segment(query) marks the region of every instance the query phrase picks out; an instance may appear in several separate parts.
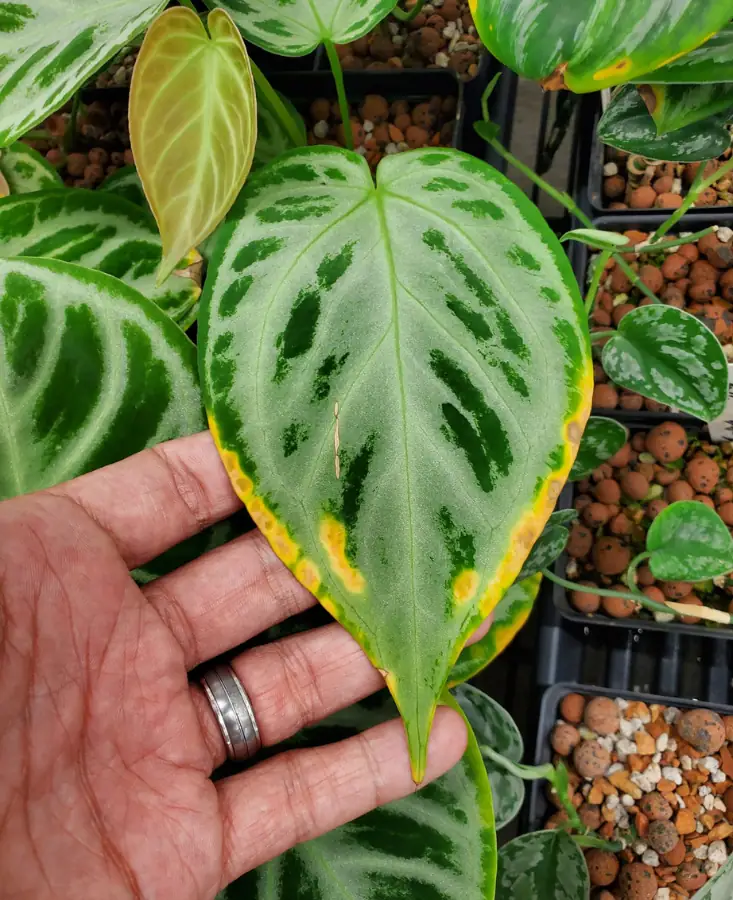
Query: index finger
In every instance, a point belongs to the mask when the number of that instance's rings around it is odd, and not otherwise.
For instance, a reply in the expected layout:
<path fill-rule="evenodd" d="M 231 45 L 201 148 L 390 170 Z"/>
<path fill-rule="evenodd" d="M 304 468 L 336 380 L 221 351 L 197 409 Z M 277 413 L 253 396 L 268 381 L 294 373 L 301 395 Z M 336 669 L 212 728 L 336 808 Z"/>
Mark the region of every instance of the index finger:
<path fill-rule="evenodd" d="M 91 518 L 111 536 L 129 568 L 143 565 L 184 540 L 232 514 L 243 506 L 233 489 L 209 431 L 157 445 L 121 461 L 50 489 L 48 493 L 69 498 L 83 508 Z"/>

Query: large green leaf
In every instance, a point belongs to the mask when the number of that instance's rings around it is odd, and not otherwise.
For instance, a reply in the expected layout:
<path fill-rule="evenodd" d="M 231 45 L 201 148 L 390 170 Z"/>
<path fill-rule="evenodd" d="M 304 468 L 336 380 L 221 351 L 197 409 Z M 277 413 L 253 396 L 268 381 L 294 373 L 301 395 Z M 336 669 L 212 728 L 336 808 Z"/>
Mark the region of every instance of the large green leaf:
<path fill-rule="evenodd" d="M 638 79 L 629 79 L 651 84 L 693 84 L 733 82 L 733 25 L 727 25 L 699 47 L 666 65 L 646 74 Z"/>
<path fill-rule="evenodd" d="M 624 425 L 606 417 L 592 416 L 587 423 L 576 459 L 570 474 L 570 480 L 579 480 L 587 476 L 602 463 L 615 455 L 628 440 L 628 431 Z"/>
<path fill-rule="evenodd" d="M 161 441 L 202 430 L 205 424 L 197 380 L 195 349 L 178 327 L 154 305 L 116 279 L 75 265 L 52 260 L 4 259 L 0 261 L 0 499 L 44 488 L 118 460 Z"/>
<path fill-rule="evenodd" d="M 722 348 L 713 333 L 689 313 L 663 304 L 652 304 L 634 309 L 621 319 L 617 333 L 604 345 L 602 357 L 604 370 L 613 381 L 625 388 L 709 421 L 721 415 L 725 407 L 728 391 L 728 367 Z"/>
<path fill-rule="evenodd" d="M 155 224 L 143 210 L 107 192 L 75 190 L 47 191 L 8 197 L 0 202 L 0 255 L 53 258 L 72 262 L 116 276 L 154 302 L 172 318 L 180 323 L 186 323 L 196 308 L 200 294 L 198 256 L 195 251 L 180 263 L 181 268 L 158 288 L 155 283 L 155 273 L 161 259 L 161 243 Z"/>
<path fill-rule="evenodd" d="M 397 5 L 398 0 L 284 0 L 205 0 L 207 6 L 225 9 L 232 17 L 247 39 L 269 51 L 286 56 L 300 56 L 308 54 L 325 40 L 344 45 L 365 35 Z"/>
<path fill-rule="evenodd" d="M 496 900 L 588 900 L 590 889 L 589 875 L 583 854 L 577 845 L 567 833 L 560 828 L 521 836 L 506 844 L 500 851 L 496 895 Z"/>
<path fill-rule="evenodd" d="M 211 426 L 235 488 L 280 557 L 359 642 L 385 677 L 406 723 L 416 780 L 420 780 L 435 703 L 464 642 L 514 581 L 531 546 L 541 532 L 571 467 L 588 411 L 592 382 L 588 334 L 580 296 L 564 252 L 537 210 L 514 185 L 484 163 L 453 150 L 429 149 L 387 157 L 380 165 L 376 189 L 365 159 L 335 147 L 293 150 L 251 177 L 223 230 L 207 283 L 199 347 Z"/>
<path fill-rule="evenodd" d="M 711 159 L 720 155 L 730 146 L 731 138 L 723 116 L 713 116 L 679 130 L 660 135 L 644 101 L 634 85 L 625 85 L 616 94 L 599 122 L 597 132 L 600 140 L 614 147 L 633 153 L 637 153 L 654 159 L 679 162 L 691 162 Z"/>
<path fill-rule="evenodd" d="M 474 677 L 502 653 L 525 624 L 532 610 L 539 592 L 542 576 L 538 574 L 515 584 L 507 590 L 494 611 L 492 624 L 488 632 L 482 639 L 463 649 L 449 676 L 448 686 L 453 687 Z"/>
<path fill-rule="evenodd" d="M 41 154 L 22 142 L 16 142 L 9 147 L 0 151 L 0 172 L 5 178 L 12 194 L 27 193 L 44 190 L 62 189 L 66 186 L 56 170 Z"/>
<path fill-rule="evenodd" d="M 699 891 L 694 894 L 694 900 L 729 900 L 733 895 L 733 855 L 731 855 L 726 863 L 722 867 Z"/>
<path fill-rule="evenodd" d="M 673 132 L 702 121 L 712 116 L 729 113 L 733 107 L 733 84 L 716 84 L 684 85 L 643 85 L 639 87 L 655 123 L 659 134 Z"/>
<path fill-rule="evenodd" d="M 71 5 L 63 0 L 31 0 L 22 3 L 3 0 L 0 4 L 0 69 L 3 75 L 0 90 L 0 147 L 7 146 L 62 105 L 77 89 L 136 34 L 145 29 L 159 11 L 166 6 L 167 0 L 75 0 Z"/>
<path fill-rule="evenodd" d="M 408 898 L 424 900 L 493 900 L 496 869 L 496 840 L 489 782 L 474 735 L 469 734 L 469 746 L 461 762 L 439 780 L 406 798 L 380 808 L 324 836 L 301 845 L 239 879 L 224 891 L 225 900 L 366 900 Z M 300 733 L 292 743 L 296 746 L 321 745 L 346 738 L 396 716 L 394 705 L 382 695 L 337 714 L 320 725 Z"/>
<path fill-rule="evenodd" d="M 549 3 L 545 0 L 469 0 L 480 37 L 492 53 L 503 63 L 524 77 L 547 81 L 549 87 L 566 87 L 578 93 L 592 92 L 634 79 L 697 47 L 727 23 L 731 16 L 731 8 L 725 3 L 696 0 L 609 0 L 588 0 L 563 4 Z"/>
<path fill-rule="evenodd" d="M 454 695 L 470 724 L 476 738 L 490 782 L 497 830 L 501 829 L 514 820 L 519 813 L 525 797 L 524 780 L 500 767 L 482 748 L 485 744 L 512 762 L 521 762 L 524 752 L 523 740 L 518 728 L 508 712 L 492 698 L 473 686 L 463 684 L 454 689 Z"/>
<path fill-rule="evenodd" d="M 131 143 L 138 172 L 161 235 L 164 255 L 157 276 L 158 284 L 171 274 L 179 260 L 211 234 L 227 213 L 245 181 L 252 164 L 257 133 L 255 87 L 247 53 L 239 31 L 225 10 L 214 9 L 205 22 L 191 9 L 179 6 L 166 10 L 148 30 L 136 63 L 131 87 L 129 113 Z"/>
<path fill-rule="evenodd" d="M 654 519 L 647 535 L 647 551 L 652 555 L 648 563 L 655 578 L 670 581 L 700 582 L 733 571 L 733 540 L 728 529 L 716 511 L 697 501 L 682 501 L 671 504 Z"/>

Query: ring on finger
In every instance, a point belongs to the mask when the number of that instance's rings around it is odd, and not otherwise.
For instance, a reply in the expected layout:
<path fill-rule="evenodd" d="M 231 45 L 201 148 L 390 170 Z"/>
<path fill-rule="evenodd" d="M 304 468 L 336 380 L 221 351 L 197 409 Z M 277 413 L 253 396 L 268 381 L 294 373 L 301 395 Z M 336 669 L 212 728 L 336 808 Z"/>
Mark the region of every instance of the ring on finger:
<path fill-rule="evenodd" d="M 241 682 L 229 665 L 219 664 L 206 671 L 201 680 L 202 685 L 218 723 L 227 749 L 227 755 L 229 759 L 240 762 L 251 758 L 261 749 L 261 739 L 251 702 Z"/>

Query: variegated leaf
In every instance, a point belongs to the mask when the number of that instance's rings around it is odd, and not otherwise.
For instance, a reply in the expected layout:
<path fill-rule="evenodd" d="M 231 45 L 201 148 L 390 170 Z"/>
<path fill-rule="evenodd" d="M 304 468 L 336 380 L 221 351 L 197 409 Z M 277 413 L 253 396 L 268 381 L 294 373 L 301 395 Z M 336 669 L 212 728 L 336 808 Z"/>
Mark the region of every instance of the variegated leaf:
<path fill-rule="evenodd" d="M 587 476 L 602 463 L 615 455 L 628 440 L 628 431 L 625 426 L 611 419 L 601 416 L 592 416 L 587 423 L 576 459 L 570 474 L 570 480 L 579 480 Z"/>
<path fill-rule="evenodd" d="M 219 8 L 210 12 L 205 25 L 195 11 L 181 6 L 168 9 L 150 26 L 140 51 L 132 79 L 129 111 L 131 144 L 138 172 L 161 235 L 164 255 L 157 276 L 158 284 L 171 274 L 179 260 L 210 235 L 225 216 L 245 181 L 252 164 L 257 133 L 255 88 L 247 52 L 240 34 L 228 14 Z"/>
<path fill-rule="evenodd" d="M 589 409 L 592 377 L 585 313 L 566 256 L 537 210 L 514 185 L 486 164 L 453 150 L 431 149 L 387 157 L 380 165 L 376 189 L 365 159 L 335 147 L 293 150 L 251 178 L 224 229 L 206 288 L 205 312 L 199 334 L 210 424 L 235 488 L 280 557 L 358 641 L 385 676 L 405 722 L 417 781 L 421 778 L 434 707 L 464 641 L 513 583 L 531 546 L 541 532 L 570 469 Z"/>
<path fill-rule="evenodd" d="M 198 386 L 195 349 L 186 336 L 156 306 L 115 278 L 82 267 L 54 260 L 4 259 L 0 261 L 0 499 L 44 488 L 118 460 L 161 441 L 202 430 L 205 424 Z"/>
<path fill-rule="evenodd" d="M 135 166 L 130 165 L 123 167 L 103 181 L 98 189 L 112 194 L 130 202 L 152 214 L 149 207 L 139 175 Z"/>
<path fill-rule="evenodd" d="M 461 762 L 439 780 L 406 798 L 380 808 L 324 836 L 299 846 L 239 879 L 219 896 L 225 900 L 373 900 L 381 898 L 429 898 L 433 900 L 493 900 L 496 871 L 496 837 L 489 782 L 474 735 L 470 734 L 468 748 Z M 397 716 L 397 711 L 385 693 L 346 710 L 297 735 L 289 746 L 321 745 L 344 739 Z M 453 698 L 445 699 L 455 706 Z"/>
<path fill-rule="evenodd" d="M 47 191 L 7 198 L 0 202 L 0 255 L 5 257 L 18 256 L 53 258 L 76 263 L 117 277 L 155 303 L 173 319 L 184 327 L 195 314 L 200 293 L 200 257 L 195 251 L 179 263 L 181 268 L 158 288 L 155 283 L 155 273 L 161 259 L 161 243 L 155 224 L 143 210 L 106 192 L 75 189 L 60 191 Z"/>
<path fill-rule="evenodd" d="M 167 0 L 73 0 L 72 6 L 64 0 L 31 0 L 24 2 L 0 1 L 0 69 L 2 76 L 0 87 L 0 147 L 6 147 L 65 103 L 73 93 L 107 61 L 150 23 L 160 10 L 166 6 Z"/>
<path fill-rule="evenodd" d="M 644 83 L 655 84 L 695 84 L 733 82 L 733 25 L 727 25 L 697 48 L 664 66 L 642 76 L 638 80 Z"/>
<path fill-rule="evenodd" d="M 647 536 L 647 551 L 651 554 L 649 565 L 653 575 L 661 580 L 696 582 L 704 581 L 733 571 L 733 539 L 727 527 L 716 510 L 696 501 L 682 501 L 670 504 L 653 521 Z"/>
<path fill-rule="evenodd" d="M 637 78 L 696 48 L 729 22 L 732 8 L 726 3 L 701 0 L 612 0 L 588 0 L 566 4 L 560 14 L 557 4 L 541 0 L 469 0 L 480 37 L 492 53 L 503 63 L 524 77 L 542 81 L 546 87 L 553 89 L 564 87 L 579 93 L 592 92 Z"/>
<path fill-rule="evenodd" d="M 710 878 L 702 888 L 694 894 L 694 900 L 729 900 L 733 895 L 733 855 L 730 855 L 727 862 L 718 871 L 712 878 Z"/>
<path fill-rule="evenodd" d="M 503 828 L 516 818 L 520 811 L 525 797 L 524 780 L 500 767 L 482 748 L 486 745 L 512 762 L 520 763 L 525 752 L 521 733 L 510 715 L 499 703 L 475 687 L 463 684 L 456 688 L 453 693 L 470 724 L 477 741 L 490 782 L 497 830 Z"/>
<path fill-rule="evenodd" d="M 514 584 L 507 590 L 494 611 L 492 624 L 487 634 L 479 641 L 463 649 L 449 676 L 448 687 L 452 688 L 474 677 L 485 668 L 507 648 L 527 621 L 539 593 L 542 577 L 539 573 L 529 578 Z"/>
<path fill-rule="evenodd" d="M 628 244 L 628 238 L 622 234 L 610 231 L 590 228 L 578 228 L 563 234 L 559 240 L 564 243 L 569 240 L 575 240 L 588 246 L 595 249 L 602 249 L 615 250 Z"/>
<path fill-rule="evenodd" d="M 499 855 L 499 868 L 496 891 L 496 900 L 587 900 L 590 895 L 590 884 L 587 866 L 582 852 L 569 835 L 560 828 L 526 835 L 514 839 L 502 848 Z"/>
<path fill-rule="evenodd" d="M 662 304 L 652 304 L 634 309 L 620 320 L 617 333 L 604 345 L 602 358 L 605 371 L 614 382 L 627 389 L 708 421 L 718 417 L 724 410 L 728 393 L 728 369 L 725 355 L 717 339 L 708 328 L 687 312 Z"/>
<path fill-rule="evenodd" d="M 259 46 L 274 53 L 287 56 L 301 56 L 309 53 L 326 40 L 344 45 L 365 35 L 397 5 L 398 0 L 284 0 L 204 0 L 210 8 L 223 8 L 230 14 L 247 39 Z"/>
<path fill-rule="evenodd" d="M 522 580 L 535 575 L 550 567 L 565 549 L 569 538 L 569 532 L 565 526 L 548 524 L 532 548 L 517 578 Z"/>
<path fill-rule="evenodd" d="M 0 172 L 5 178 L 11 194 L 19 194 L 45 190 L 64 189 L 64 183 L 57 171 L 41 154 L 22 142 L 16 142 L 9 147 L 0 151 Z"/>
<path fill-rule="evenodd" d="M 702 121 L 712 116 L 723 114 L 728 118 L 733 106 L 733 84 L 674 85 L 639 85 L 639 90 L 655 123 L 659 134 L 673 132 Z"/>

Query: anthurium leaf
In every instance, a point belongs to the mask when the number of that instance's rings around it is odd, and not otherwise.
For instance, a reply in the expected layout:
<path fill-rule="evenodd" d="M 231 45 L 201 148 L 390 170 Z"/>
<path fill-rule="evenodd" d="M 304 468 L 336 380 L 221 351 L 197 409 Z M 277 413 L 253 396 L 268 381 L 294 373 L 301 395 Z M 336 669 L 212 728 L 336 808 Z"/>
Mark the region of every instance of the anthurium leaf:
<path fill-rule="evenodd" d="M 733 894 L 733 854 L 727 858 L 729 859 L 718 871 L 712 878 L 710 878 L 702 888 L 694 894 L 694 900 L 728 900 Z"/>
<path fill-rule="evenodd" d="M 187 320 L 197 305 L 200 292 L 200 257 L 195 251 L 180 263 L 180 269 L 158 288 L 155 283 L 155 271 L 161 259 L 161 243 L 154 221 L 140 208 L 107 192 L 74 189 L 46 191 L 8 197 L 0 203 L 0 257 L 23 256 L 61 259 L 114 275 L 155 303 L 172 318 L 180 323 Z"/>
<path fill-rule="evenodd" d="M 719 114 L 727 114 L 733 107 L 733 84 L 675 85 L 639 85 L 639 90 L 660 134 L 676 131 Z"/>
<path fill-rule="evenodd" d="M 158 274 L 158 283 L 170 275 L 180 258 L 210 235 L 229 210 L 251 169 L 257 133 L 255 88 L 249 61 L 242 37 L 227 13 L 219 8 L 211 11 L 205 24 L 193 10 L 178 6 L 165 11 L 148 30 L 137 60 L 132 80 L 129 113 L 131 142 L 138 173 L 159 228 L 163 245 L 163 258 Z"/>
<path fill-rule="evenodd" d="M 1 259 L 0 264 L 0 499 L 44 488 L 118 460 L 161 441 L 203 430 L 205 423 L 198 386 L 195 348 L 178 327 L 153 304 L 118 280 L 92 270 L 54 260 L 30 259 Z"/>
<path fill-rule="evenodd" d="M 628 238 L 621 234 L 614 232 L 595 229 L 579 228 L 565 233 L 560 239 L 561 243 L 571 240 L 577 241 L 595 249 L 605 249 L 614 250 L 628 244 Z"/>
<path fill-rule="evenodd" d="M 542 576 L 537 574 L 527 579 L 516 582 L 507 590 L 494 611 L 492 624 L 487 634 L 479 641 L 463 649 L 449 676 L 448 687 L 454 687 L 474 677 L 502 653 L 511 642 L 527 621 L 539 592 Z"/>
<path fill-rule="evenodd" d="M 98 189 L 122 198 L 150 213 L 150 210 L 139 175 L 135 166 L 124 166 L 103 181 Z"/>
<path fill-rule="evenodd" d="M 592 416 L 587 423 L 576 459 L 570 474 L 570 480 L 579 480 L 587 476 L 601 464 L 616 454 L 628 439 L 628 431 L 625 426 L 609 418 Z"/>
<path fill-rule="evenodd" d="M 266 50 L 283 56 L 301 56 L 309 53 L 325 40 L 340 44 L 349 43 L 365 35 L 397 5 L 398 0 L 290 0 L 286 3 L 275 0 L 205 0 L 206 6 L 226 9 L 246 38 Z"/>
<path fill-rule="evenodd" d="M 261 73 L 257 72 L 255 76 L 257 99 L 257 141 L 254 153 L 253 169 L 259 168 L 275 159 L 287 150 L 307 144 L 307 132 L 303 118 L 289 100 L 283 95 L 273 89 Z"/>
<path fill-rule="evenodd" d="M 472 727 L 480 752 L 484 744 L 513 762 L 521 762 L 524 751 L 522 736 L 510 715 L 503 707 L 485 693 L 470 685 L 462 684 L 454 689 L 453 693 Z M 483 761 L 490 781 L 496 828 L 501 829 L 514 820 L 519 813 L 525 796 L 525 788 L 522 779 L 499 767 L 489 755 L 482 752 Z"/>
<path fill-rule="evenodd" d="M 251 177 L 223 230 L 209 275 L 199 343 L 211 427 L 236 490 L 283 561 L 362 645 L 375 666 L 382 669 L 406 723 L 416 780 L 420 779 L 435 704 L 462 645 L 513 582 L 550 513 L 570 469 L 589 408 L 592 379 L 585 314 L 566 256 L 537 210 L 513 184 L 484 163 L 452 149 L 428 149 L 384 158 L 375 185 L 364 158 L 335 147 L 314 147 L 291 151 Z"/>
<path fill-rule="evenodd" d="M 582 3 L 570 3 L 559 12 L 557 4 L 549 4 L 544 0 L 528 0 L 519 4 L 514 0 L 472 0 L 475 24 L 483 42 L 500 61 L 524 77 L 542 81 L 547 88 L 565 87 L 578 93 L 592 92 L 628 81 L 660 67 L 671 59 L 696 48 L 728 22 L 732 11 L 724 4 L 685 0 L 672 4 L 667 0 L 649 0 L 642 4 L 635 0 L 588 0 Z"/>
<path fill-rule="evenodd" d="M 159 11 L 165 7 L 167 0 L 75 0 L 72 7 L 58 0 L 34 0 L 28 3 L 0 2 L 0 58 L 2 62 L 2 87 L 0 91 L 0 147 L 6 147 L 65 103 L 80 86 L 139 32 L 145 29 Z"/>
<path fill-rule="evenodd" d="M 660 135 L 644 101 L 634 85 L 625 85 L 613 98 L 598 124 L 597 135 L 602 142 L 631 153 L 637 153 L 653 159 L 677 162 L 691 162 L 711 159 L 720 155 L 730 146 L 731 138 L 723 116 L 713 116 L 679 130 Z"/>
<path fill-rule="evenodd" d="M 64 189 L 65 185 L 57 171 L 41 154 L 22 142 L 16 142 L 9 147 L 0 151 L 0 172 L 5 178 L 11 194 L 27 193 L 44 190 Z"/>
<path fill-rule="evenodd" d="M 717 511 L 697 501 L 673 502 L 655 518 L 647 534 L 647 551 L 652 554 L 648 564 L 655 577 L 662 580 L 695 582 L 702 581 L 733 571 L 733 539 Z"/>
<path fill-rule="evenodd" d="M 589 900 L 590 886 L 588 871 L 583 854 L 577 845 L 567 833 L 559 828 L 530 834 L 516 838 L 501 848 L 496 891 L 496 900 Z"/>
<path fill-rule="evenodd" d="M 602 358 L 605 371 L 613 381 L 625 388 L 709 421 L 722 414 L 727 399 L 728 373 L 726 358 L 716 336 L 691 314 L 660 303 L 636 308 L 621 319 L 617 333 L 604 345 Z"/>
<path fill-rule="evenodd" d="M 433 900 L 493 900 L 496 865 L 495 831 L 489 783 L 474 736 L 469 734 L 469 746 L 461 762 L 439 780 L 404 799 L 382 807 L 326 835 L 301 845 L 240 878 L 223 892 L 227 900 L 374 900 L 378 898 L 429 898 Z M 386 692 L 365 703 L 359 704 L 299 734 L 290 746 L 321 745 L 348 738 L 398 715 Z"/>
<path fill-rule="evenodd" d="M 638 81 L 651 84 L 693 84 L 733 82 L 733 25 L 727 25 L 703 44 L 690 52 L 660 68 L 641 76 Z"/>

